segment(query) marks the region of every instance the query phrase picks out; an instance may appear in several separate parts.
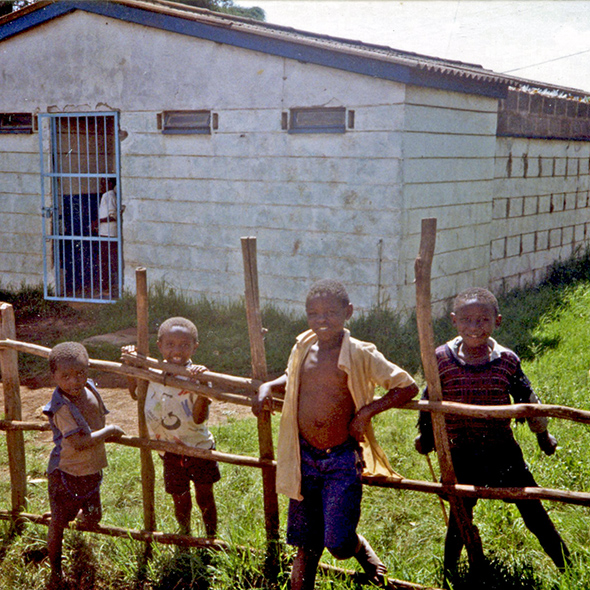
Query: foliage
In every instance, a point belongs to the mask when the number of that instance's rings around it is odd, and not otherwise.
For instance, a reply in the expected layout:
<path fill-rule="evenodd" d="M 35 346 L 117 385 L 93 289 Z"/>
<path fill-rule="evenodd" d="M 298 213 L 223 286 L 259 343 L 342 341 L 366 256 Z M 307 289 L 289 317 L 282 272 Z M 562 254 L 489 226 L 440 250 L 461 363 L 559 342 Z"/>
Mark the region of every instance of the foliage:
<path fill-rule="evenodd" d="M 258 7 L 245 8 L 235 4 L 233 0 L 171 0 L 175 2 L 188 5 L 199 8 L 204 8 L 213 11 L 226 13 L 227 14 L 249 18 L 261 21 L 265 21 L 265 13 L 263 9 Z"/>
<path fill-rule="evenodd" d="M 170 1 L 199 8 L 203 8 L 236 16 L 244 17 L 260 21 L 265 21 L 265 13 L 263 9 L 259 7 L 246 8 L 235 4 L 233 0 L 172 0 Z M 36 0 L 0 0 L 0 17 L 19 9 L 34 3 Z"/>
<path fill-rule="evenodd" d="M 33 3 L 37 0 L 0 0 L 0 17 L 9 14 L 14 11 L 25 7 Z"/>
<path fill-rule="evenodd" d="M 0 286 L 0 301 L 11 304 L 14 309 L 16 321 L 32 319 L 62 317 L 75 315 L 75 312 L 66 303 L 58 301 L 52 301 L 44 299 L 43 284 L 33 285 L 22 284 L 19 289 L 8 288 Z"/>

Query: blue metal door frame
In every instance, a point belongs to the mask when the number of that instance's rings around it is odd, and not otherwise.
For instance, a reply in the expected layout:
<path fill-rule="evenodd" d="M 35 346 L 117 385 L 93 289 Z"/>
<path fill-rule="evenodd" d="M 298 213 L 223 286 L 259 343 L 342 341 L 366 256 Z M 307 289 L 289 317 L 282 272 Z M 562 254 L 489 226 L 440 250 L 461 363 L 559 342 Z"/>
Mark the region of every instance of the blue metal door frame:
<path fill-rule="evenodd" d="M 123 267 L 122 242 L 119 127 L 119 112 L 94 112 L 90 113 L 45 113 L 39 115 L 39 140 L 41 183 L 41 202 L 43 237 L 44 291 L 45 299 L 56 300 L 96 302 L 114 302 L 122 293 L 122 271 Z M 116 236 L 112 230 L 113 223 L 100 223 L 99 215 L 101 200 L 113 180 L 116 184 Z"/>

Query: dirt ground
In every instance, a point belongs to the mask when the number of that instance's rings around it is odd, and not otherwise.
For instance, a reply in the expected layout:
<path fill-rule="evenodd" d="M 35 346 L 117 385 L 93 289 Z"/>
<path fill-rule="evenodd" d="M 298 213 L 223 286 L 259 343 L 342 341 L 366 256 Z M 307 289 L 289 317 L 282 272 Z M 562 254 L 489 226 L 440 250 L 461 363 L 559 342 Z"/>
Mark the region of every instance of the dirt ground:
<path fill-rule="evenodd" d="M 137 402 L 131 398 L 125 386 L 125 378 L 112 374 L 103 373 L 92 375 L 96 382 L 108 410 L 107 422 L 121 426 L 129 436 L 138 436 L 137 420 Z M 48 370 L 47 372 L 21 383 L 22 417 L 24 421 L 47 421 L 41 409 L 49 402 L 54 388 Z M 73 325 L 80 326 L 80 318 L 49 318 L 17 323 L 17 340 L 41 345 L 48 337 L 67 337 L 68 332 Z M 215 401 L 211 404 L 209 423 L 213 425 L 226 422 L 231 418 L 239 418 L 252 415 L 249 407 Z M 40 440 L 51 442 L 51 432 L 39 433 Z M 4 407 L 4 395 L 2 387 L 0 398 L 0 413 Z"/>

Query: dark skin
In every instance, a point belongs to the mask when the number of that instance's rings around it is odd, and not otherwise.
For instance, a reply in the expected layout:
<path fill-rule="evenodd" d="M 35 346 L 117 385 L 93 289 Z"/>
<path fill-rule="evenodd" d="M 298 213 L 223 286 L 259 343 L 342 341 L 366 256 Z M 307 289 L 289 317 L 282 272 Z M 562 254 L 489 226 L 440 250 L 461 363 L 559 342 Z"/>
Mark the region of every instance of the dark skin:
<path fill-rule="evenodd" d="M 307 303 L 306 309 L 309 327 L 318 335 L 318 342 L 310 348 L 301 370 L 299 395 L 298 422 L 301 434 L 308 443 L 321 449 L 329 448 L 345 442 L 351 434 L 359 442 L 363 440 L 372 417 L 391 408 L 403 406 L 418 393 L 418 388 L 414 384 L 405 388 L 394 388 L 382 397 L 363 407 L 357 412 L 347 384 L 347 375 L 337 365 L 344 333 L 344 324 L 353 314 L 353 304 L 344 305 L 332 295 L 318 296 Z M 284 391 L 287 378 L 285 374 L 278 378 L 262 385 L 253 401 L 253 411 L 256 416 L 263 410 L 271 407 L 272 391 Z"/>
<path fill-rule="evenodd" d="M 198 343 L 186 328 L 179 326 L 175 326 L 161 336 L 157 343 L 163 359 L 168 363 L 186 367 L 193 377 L 197 378 L 199 374 L 207 370 L 203 365 L 187 365 L 198 347 Z M 207 537 L 215 539 L 217 528 L 217 510 L 213 490 L 213 484 L 195 484 L 195 497 L 202 514 Z M 174 502 L 175 516 L 178 522 L 181 534 L 191 534 L 191 524 L 192 501 L 190 491 L 182 494 L 171 494 Z M 193 421 L 197 424 L 201 424 L 208 419 L 210 400 L 203 396 L 197 396 L 192 413 Z M 123 347 L 122 352 L 134 353 L 136 348 L 132 345 Z M 135 380 L 131 380 L 130 385 L 130 391 L 135 391 Z"/>
<path fill-rule="evenodd" d="M 351 435 L 359 442 L 364 440 L 373 416 L 390 408 L 403 406 L 419 392 L 415 384 L 404 388 L 394 388 L 381 398 L 372 402 L 357 411 L 349 389 L 347 374 L 337 366 L 344 335 L 344 323 L 352 317 L 353 307 L 350 303 L 345 304 L 333 295 L 328 293 L 309 299 L 305 307 L 309 326 L 317 336 L 317 343 L 311 346 L 301 368 L 298 404 L 298 425 L 301 436 L 311 445 L 319 449 L 326 449 L 344 443 Z M 291 590 L 313 590 L 317 568 L 322 553 L 299 546 L 291 574 Z M 386 569 L 365 539 L 359 536 L 354 556 L 373 580 L 378 583 L 386 573 Z M 261 411 L 272 409 L 272 391 L 284 390 L 288 377 L 284 375 L 273 381 L 263 384 L 253 402 L 253 413 L 258 416 Z"/>
<path fill-rule="evenodd" d="M 494 331 L 501 325 L 502 317 L 491 304 L 475 300 L 465 302 L 451 313 L 451 320 L 458 334 L 463 340 L 458 354 L 467 364 L 478 365 L 487 363 L 490 358 L 490 350 L 488 342 Z M 547 431 L 536 434 L 538 444 L 545 454 L 550 455 L 554 454 L 557 447 L 557 439 Z M 418 452 L 425 454 L 420 436 L 415 439 L 415 447 Z"/>
<path fill-rule="evenodd" d="M 92 431 L 88 433 L 78 432 L 68 437 L 69 441 L 77 451 L 81 451 L 103 442 L 121 437 L 125 432 L 116 425 L 105 425 L 104 417 L 100 411 L 98 400 L 85 386 L 88 378 L 88 364 L 80 362 L 66 362 L 58 365 L 52 375 L 54 381 L 61 391 L 80 411 Z M 50 585 L 59 584 L 62 576 L 62 568 L 61 564 L 63 536 L 66 523 L 55 521 L 51 519 L 48 530 L 48 553 L 52 571 Z M 81 519 L 85 524 L 90 526 L 98 524 L 101 514 L 94 514 L 94 521 L 89 518 Z"/>

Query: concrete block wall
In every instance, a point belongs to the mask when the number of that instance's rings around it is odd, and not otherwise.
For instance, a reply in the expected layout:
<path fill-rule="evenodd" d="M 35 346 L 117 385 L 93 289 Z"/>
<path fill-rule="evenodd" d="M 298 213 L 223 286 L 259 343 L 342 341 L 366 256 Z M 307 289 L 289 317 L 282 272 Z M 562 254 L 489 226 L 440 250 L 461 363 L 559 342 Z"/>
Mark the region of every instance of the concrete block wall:
<path fill-rule="evenodd" d="M 403 199 L 404 215 L 402 247 L 400 258 L 404 273 L 400 281 L 399 299 L 403 307 L 410 310 L 415 304 L 414 261 L 418 253 L 422 218 L 437 217 L 437 241 L 432 273 L 432 295 L 434 308 L 442 311 L 447 301 L 459 291 L 473 285 L 487 285 L 489 281 L 489 248 L 491 233 L 492 200 L 494 177 L 494 154 L 496 140 L 497 100 L 489 98 L 408 86 L 404 113 L 403 174 Z"/>
<path fill-rule="evenodd" d="M 438 231 L 432 286 L 434 304 L 440 308 L 460 290 L 476 284 L 502 289 L 538 280 L 550 262 L 569 255 L 588 240 L 590 142 L 498 137 L 498 103 L 495 99 L 393 83 L 133 25 L 78 11 L 3 42 L 3 74 L 7 83 L 0 96 L 0 112 L 79 112 L 113 110 L 121 112 L 121 198 L 126 208 L 123 224 L 124 287 L 134 289 L 134 267 L 148 266 L 150 281 L 163 280 L 193 297 L 234 298 L 244 293 L 240 238 L 248 234 L 258 237 L 261 298 L 288 308 L 300 308 L 310 282 L 321 277 L 338 277 L 348 286 L 355 306 L 366 309 L 380 302 L 402 311 L 415 306 L 414 261 L 418 252 L 421 218 L 437 217 Z M 42 231 L 40 211 L 38 135 L 0 136 L 1 218 L 3 232 L 0 264 L 3 280 L 15 284 L 42 280 Z M 341 106 L 355 111 L 355 127 L 342 134 L 290 134 L 281 128 L 281 116 L 292 107 Z M 218 115 L 219 127 L 210 135 L 164 135 L 157 127 L 158 112 L 184 109 L 208 109 Z M 552 112 L 543 98 L 541 112 L 546 117 L 575 116 L 557 105 Z M 500 115 L 522 108 L 512 95 L 500 107 Z M 585 125 L 586 115 L 576 102 L 575 121 Z M 528 105 L 531 121 L 540 107 Z M 44 46 L 43 60 L 36 48 Z"/>
<path fill-rule="evenodd" d="M 545 275 L 548 266 L 555 260 L 563 260 L 587 245 L 590 238 L 590 142 L 499 137 L 497 143 L 492 227 L 490 249 L 490 285 L 496 291 L 520 287 L 540 281 Z"/>
<path fill-rule="evenodd" d="M 562 96 L 554 96 L 548 93 L 518 90 L 514 88 L 509 90 L 507 97 L 499 101 L 498 120 L 498 136 L 504 136 L 527 137 L 532 138 L 590 140 L 590 101 L 588 97 Z"/>
<path fill-rule="evenodd" d="M 399 265 L 401 210 L 401 132 L 405 86 L 398 84 L 138 26 L 78 11 L 8 40 L 2 43 L 4 75 L 10 83 L 0 97 L 0 111 L 60 112 L 117 111 L 121 112 L 121 199 L 126 208 L 123 220 L 124 287 L 134 289 L 134 267 L 146 265 L 150 281 L 163 280 L 193 297 L 204 295 L 217 299 L 240 297 L 244 290 L 240 237 L 254 234 L 258 240 L 261 297 L 282 306 L 299 307 L 311 282 L 322 277 L 339 277 L 347 284 L 356 307 L 367 308 L 396 292 L 400 274 Z M 291 107 L 342 106 L 355 111 L 355 127 L 342 134 L 289 134 L 281 128 L 281 115 Z M 218 114 L 219 128 L 210 135 L 163 135 L 157 128 L 157 114 L 165 110 L 206 109 Z M 36 214 L 29 220 L 35 224 L 36 260 L 41 261 L 41 225 Z M 32 150 L 26 166 L 38 175 L 39 156 Z M 38 188 L 26 206 L 37 211 Z M 42 275 L 37 267 L 26 276 L 36 281 Z M 42 60 L 36 48 L 45 47 Z"/>
<path fill-rule="evenodd" d="M 41 283 L 43 279 L 41 201 L 40 196 L 39 162 L 39 139 L 37 134 L 1 134 L 0 139 L 1 150 L 0 165 L 0 226 L 1 230 L 0 267 L 1 284 L 19 286 L 23 283 Z"/>

